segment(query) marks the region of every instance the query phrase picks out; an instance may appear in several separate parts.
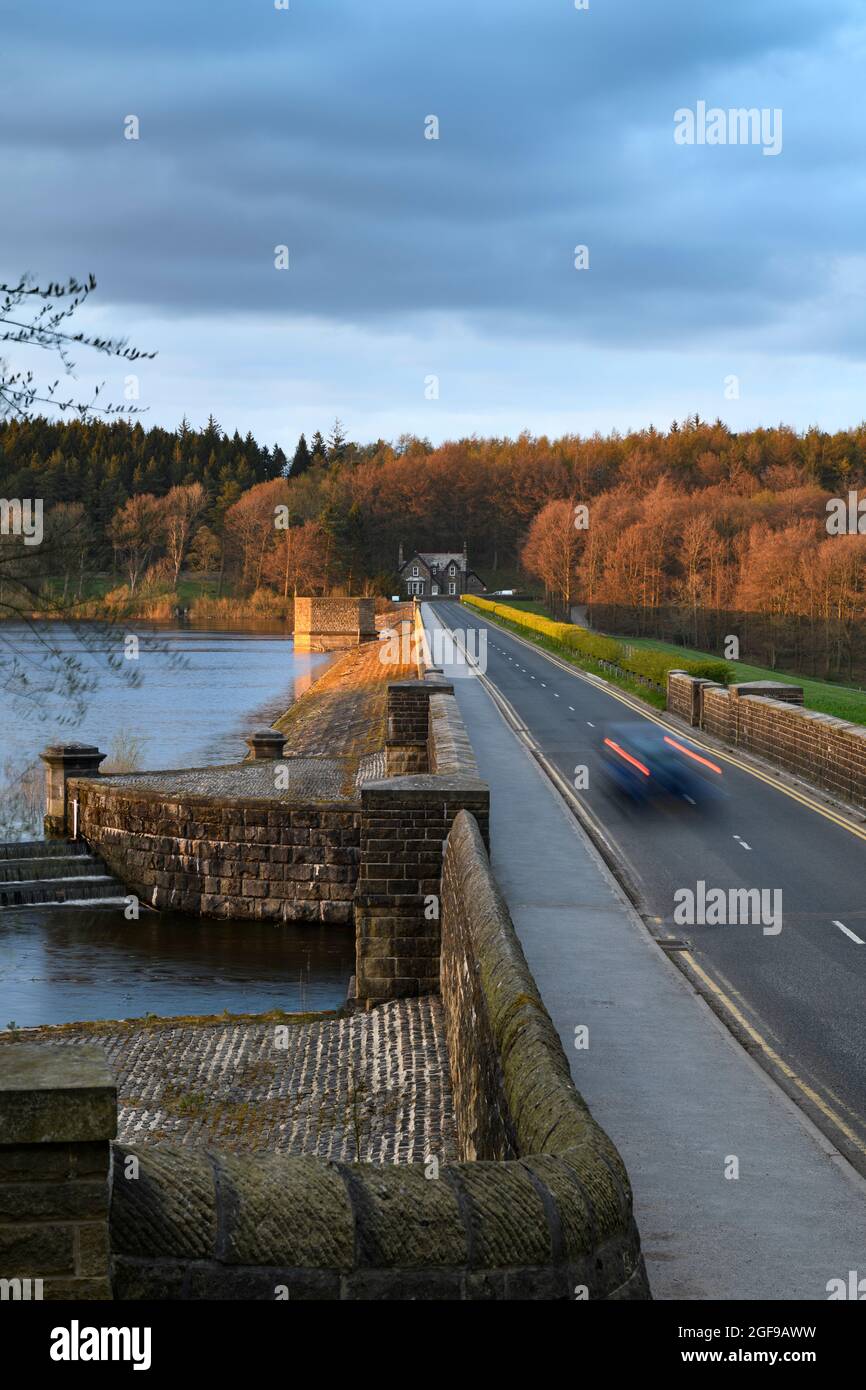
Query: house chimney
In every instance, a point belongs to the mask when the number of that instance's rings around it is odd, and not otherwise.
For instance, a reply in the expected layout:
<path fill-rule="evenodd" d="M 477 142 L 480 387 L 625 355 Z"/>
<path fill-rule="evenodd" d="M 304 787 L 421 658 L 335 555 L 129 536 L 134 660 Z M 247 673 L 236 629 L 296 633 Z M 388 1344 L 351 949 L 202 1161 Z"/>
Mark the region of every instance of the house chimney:
<path fill-rule="evenodd" d="M 399 545 L 398 560 L 398 568 L 402 568 L 404 561 L 404 554 L 403 545 L 402 541 Z"/>
<path fill-rule="evenodd" d="M 468 567 L 468 544 L 466 540 L 464 540 L 463 553 L 464 569 Z"/>

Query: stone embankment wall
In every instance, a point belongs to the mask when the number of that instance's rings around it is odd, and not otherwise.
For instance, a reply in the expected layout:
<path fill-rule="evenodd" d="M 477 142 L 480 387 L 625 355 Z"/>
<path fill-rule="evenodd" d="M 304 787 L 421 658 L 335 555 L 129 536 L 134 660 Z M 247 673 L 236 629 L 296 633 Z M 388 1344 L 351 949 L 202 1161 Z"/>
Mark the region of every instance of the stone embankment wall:
<path fill-rule="evenodd" d="M 681 672 L 669 673 L 667 708 L 695 726 L 742 750 L 750 752 L 857 807 L 866 807 L 866 728 L 802 706 L 802 688 L 765 682 L 735 685 L 727 688 L 695 679 Z"/>
<path fill-rule="evenodd" d="M 567 1061 L 521 951 L 510 917 L 492 878 L 482 838 L 473 817 L 461 811 L 448 835 L 443 886 L 441 998 L 446 1012 L 462 1162 L 440 1164 L 432 1153 L 424 1163 L 381 1167 L 270 1155 L 250 1156 L 167 1148 L 116 1151 L 111 1223 L 115 1296 L 124 1299 L 174 1298 L 507 1300 L 640 1299 L 649 1297 L 627 1175 L 614 1145 L 594 1121 L 571 1081 Z M 140 1166 L 135 1182 L 124 1178 L 127 1156 L 137 1156 Z"/>
<path fill-rule="evenodd" d="M 79 803 L 79 831 L 129 889 L 153 907 L 219 917 L 350 923 L 360 855 L 361 804 L 342 801 L 288 805 L 281 801 L 199 796 L 168 799 L 163 791 L 134 790 L 134 783 L 113 784 L 85 779 L 69 782 Z"/>

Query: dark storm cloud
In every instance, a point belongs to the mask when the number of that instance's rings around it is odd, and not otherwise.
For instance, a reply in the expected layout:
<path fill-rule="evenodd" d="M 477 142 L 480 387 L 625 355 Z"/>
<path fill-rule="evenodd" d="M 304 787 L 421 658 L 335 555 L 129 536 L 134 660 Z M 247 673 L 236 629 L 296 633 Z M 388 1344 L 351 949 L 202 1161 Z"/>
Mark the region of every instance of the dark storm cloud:
<path fill-rule="evenodd" d="M 489 326 L 495 320 L 551 338 L 576 335 L 603 343 L 665 342 L 776 321 L 832 286 L 833 253 L 855 255 L 863 209 L 861 184 L 848 176 L 866 129 L 857 94 L 838 77 L 859 6 L 846 0 L 728 0 L 593 0 L 587 14 L 566 0 L 408 2 L 404 0 L 293 0 L 287 13 L 268 3 L 151 3 L 133 8 L 91 0 L 83 7 L 13 5 L 4 11 L 5 80 L 0 98 L 0 164 L 6 204 L 0 230 L 0 257 L 7 277 L 28 266 L 44 275 L 95 270 L 103 302 L 142 304 L 157 313 L 312 315 L 362 325 L 406 321 L 435 310 Z M 786 146 L 777 160 L 754 148 L 682 149 L 672 143 L 673 112 L 703 97 L 712 105 L 783 107 Z M 571 265 L 576 242 L 590 246 L 592 273 L 580 276 Z M 130 113 L 141 118 L 141 140 L 124 141 L 121 122 Z M 274 246 L 290 247 L 291 271 L 273 270 Z M 442 122 L 439 142 L 422 138 L 428 113 Z M 839 337 L 849 351 L 861 338 L 849 326 Z"/>

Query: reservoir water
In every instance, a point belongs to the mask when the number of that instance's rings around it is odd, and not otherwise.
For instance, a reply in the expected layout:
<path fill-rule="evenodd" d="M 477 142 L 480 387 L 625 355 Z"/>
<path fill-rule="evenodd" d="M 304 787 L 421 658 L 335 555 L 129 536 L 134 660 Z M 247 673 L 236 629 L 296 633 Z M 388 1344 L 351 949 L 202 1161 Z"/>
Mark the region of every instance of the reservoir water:
<path fill-rule="evenodd" d="M 0 1028 L 99 1019 L 248 1012 L 318 1010 L 343 1003 L 353 963 L 353 940 L 350 928 L 201 919 L 178 914 L 143 912 L 138 921 L 127 921 L 120 908 L 79 909 L 52 906 L 0 911 Z M 295 654 L 292 641 L 282 629 L 238 628 L 229 631 L 184 627 L 143 630 L 136 668 L 141 680 L 133 686 L 110 668 L 105 650 L 88 651 L 71 630 L 57 625 L 1 625 L 0 634 L 7 668 L 10 649 L 43 687 L 31 702 L 0 681 L 0 763 L 6 783 L 49 742 L 90 741 L 109 753 L 116 740 L 135 743 L 142 769 L 200 766 L 241 760 L 246 754 L 245 735 L 277 718 L 312 682 L 331 658 L 317 654 Z M 63 688 L 46 689 L 45 644 L 53 648 L 55 670 L 75 661 L 96 684 L 84 697 L 84 718 L 66 723 L 71 705 Z"/>

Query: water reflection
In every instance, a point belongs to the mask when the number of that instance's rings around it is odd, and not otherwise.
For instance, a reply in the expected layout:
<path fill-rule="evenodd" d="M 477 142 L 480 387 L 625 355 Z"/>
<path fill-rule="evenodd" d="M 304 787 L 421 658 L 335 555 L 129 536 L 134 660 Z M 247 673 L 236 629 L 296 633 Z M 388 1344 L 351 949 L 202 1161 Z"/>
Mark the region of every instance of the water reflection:
<path fill-rule="evenodd" d="M 79 659 L 98 676 L 96 688 L 87 694 L 85 716 L 75 725 L 64 723 L 70 707 L 62 695 L 47 693 L 39 699 L 40 718 L 26 718 L 20 701 L 14 702 L 8 691 L 0 687 L 0 722 L 3 763 L 25 765 L 47 742 L 76 740 L 97 743 L 106 751 L 117 734 L 130 733 L 142 747 L 141 767 L 148 769 L 203 765 L 240 760 L 247 754 L 243 738 L 257 725 L 268 724 L 284 712 L 332 658 L 324 653 L 295 653 L 293 642 L 283 629 L 262 623 L 224 631 L 204 627 L 131 625 L 138 634 L 154 631 L 160 647 L 153 651 L 143 639 L 137 665 L 142 681 L 133 687 L 115 675 L 99 657 L 83 650 L 75 633 L 63 624 L 40 624 L 38 633 L 21 624 L 2 624 L 2 637 L 14 643 L 23 660 L 39 663 L 46 643 Z M 118 647 L 122 651 L 123 631 L 117 630 Z"/>
<path fill-rule="evenodd" d="M 126 921 L 118 909 L 77 910 L 60 906 L 0 912 L 0 1027 L 139 1017 L 149 1012 L 161 1016 L 231 1012 L 297 1011 L 335 1008 L 344 1002 L 353 964 L 353 934 L 349 928 L 198 919 L 174 913 L 143 914 L 138 922 Z"/>

